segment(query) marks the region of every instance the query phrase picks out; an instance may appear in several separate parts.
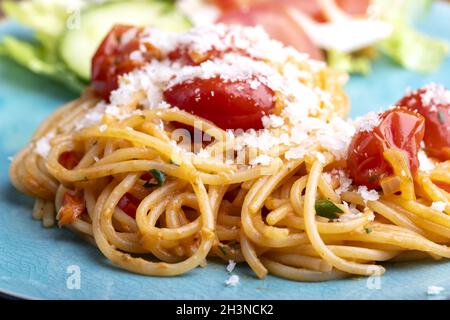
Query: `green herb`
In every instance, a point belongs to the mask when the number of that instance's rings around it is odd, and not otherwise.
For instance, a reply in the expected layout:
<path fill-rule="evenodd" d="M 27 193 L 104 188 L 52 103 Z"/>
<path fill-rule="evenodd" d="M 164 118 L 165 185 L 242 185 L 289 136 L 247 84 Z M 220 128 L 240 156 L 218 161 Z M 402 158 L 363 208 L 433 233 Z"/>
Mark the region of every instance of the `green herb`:
<path fill-rule="evenodd" d="M 155 178 L 157 182 L 159 187 L 161 187 L 164 183 L 166 179 L 166 175 L 162 172 L 156 169 L 151 169 L 150 172 L 154 178 Z"/>
<path fill-rule="evenodd" d="M 439 111 L 438 114 L 438 121 L 443 124 L 445 121 L 445 113 L 443 111 Z"/>
<path fill-rule="evenodd" d="M 365 227 L 364 229 L 367 234 L 370 234 L 373 230 L 373 229 L 369 227 Z"/>
<path fill-rule="evenodd" d="M 322 199 L 320 200 L 316 200 L 315 204 L 315 208 L 317 215 L 330 219 L 330 220 L 339 218 L 340 217 L 336 214 L 339 213 L 343 213 L 343 211 L 331 201 L 326 199 Z"/>
<path fill-rule="evenodd" d="M 225 257 L 226 255 L 227 257 L 226 249 L 225 251 L 225 246 L 221 244 L 219 245 L 219 249 Z"/>

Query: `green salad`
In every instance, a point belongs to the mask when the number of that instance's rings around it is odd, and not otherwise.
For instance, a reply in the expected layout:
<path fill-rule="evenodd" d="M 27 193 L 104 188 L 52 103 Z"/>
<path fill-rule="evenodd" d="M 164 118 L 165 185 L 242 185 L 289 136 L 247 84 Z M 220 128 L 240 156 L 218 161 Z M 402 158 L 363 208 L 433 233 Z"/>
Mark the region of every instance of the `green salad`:
<path fill-rule="evenodd" d="M 5 37 L 0 44 L 0 54 L 5 54 L 20 64 L 36 73 L 46 75 L 63 83 L 68 87 L 76 91 L 82 91 L 88 84 L 90 80 L 90 66 L 91 60 L 97 48 L 112 26 L 116 23 L 156 27 L 170 31 L 182 31 L 190 28 L 191 24 L 187 18 L 176 10 L 173 3 L 169 1 L 147 0 L 121 0 L 97 1 L 79 0 L 70 2 L 61 0 L 29 0 L 21 2 L 3 1 L 2 7 L 8 17 L 13 18 L 34 31 L 36 41 L 32 42 L 10 36 Z"/>

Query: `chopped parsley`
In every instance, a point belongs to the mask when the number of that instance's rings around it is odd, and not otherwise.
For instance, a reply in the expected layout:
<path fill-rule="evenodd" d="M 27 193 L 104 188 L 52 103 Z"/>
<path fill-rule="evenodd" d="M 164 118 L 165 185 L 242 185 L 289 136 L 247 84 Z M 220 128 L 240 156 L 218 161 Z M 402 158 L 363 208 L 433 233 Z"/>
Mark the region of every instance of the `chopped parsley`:
<path fill-rule="evenodd" d="M 331 201 L 326 199 L 322 199 L 320 200 L 316 200 L 315 205 L 316 214 L 322 217 L 328 218 L 328 219 L 332 220 L 337 219 L 339 218 L 338 213 L 343 213 L 343 211 Z"/>
<path fill-rule="evenodd" d="M 152 181 L 154 180 L 146 181 L 145 184 L 143 186 L 146 188 L 150 188 L 156 185 L 160 188 L 164 183 L 166 179 L 166 174 L 156 169 L 153 169 L 149 171 L 149 172 L 156 181 L 156 184 Z"/>

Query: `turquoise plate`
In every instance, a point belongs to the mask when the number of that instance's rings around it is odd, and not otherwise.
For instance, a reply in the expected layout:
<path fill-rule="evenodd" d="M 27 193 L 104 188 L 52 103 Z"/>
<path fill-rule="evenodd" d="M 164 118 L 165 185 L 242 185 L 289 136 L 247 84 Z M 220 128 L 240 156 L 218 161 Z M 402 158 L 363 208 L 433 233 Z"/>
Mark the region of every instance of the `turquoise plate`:
<path fill-rule="evenodd" d="M 238 266 L 234 272 L 240 277 L 240 284 L 235 287 L 226 287 L 224 283 L 228 276 L 224 265 L 211 261 L 206 268 L 198 268 L 185 275 L 169 278 L 145 277 L 117 269 L 108 262 L 98 250 L 67 230 L 55 228 L 45 230 L 39 222 L 31 218 L 32 200 L 15 191 L 8 180 L 9 158 L 25 145 L 40 122 L 61 104 L 76 96 L 54 82 L 35 75 L 18 66 L 8 59 L 0 58 L 0 292 L 21 297 L 44 299 L 428 299 L 444 299 L 450 297 L 450 261 L 426 261 L 414 263 L 387 264 L 387 273 L 380 278 L 367 279 L 359 277 L 322 283 L 300 283 L 269 276 L 264 280 L 258 280 L 247 266 Z M 353 103 L 352 116 L 361 115 L 371 110 L 378 110 L 396 101 L 407 87 L 417 87 L 432 81 L 438 82 L 450 87 L 450 58 L 446 61 L 439 71 L 429 76 L 423 76 L 406 71 L 387 60 L 381 58 L 374 67 L 374 72 L 368 77 L 353 77 L 347 87 Z M 421 22 L 421 28 L 430 34 L 450 39 L 450 6 L 437 2 L 426 20 Z M 7 22 L 0 25 L 0 35 L 23 32 L 14 24 Z M 426 296 L 427 287 L 433 285 L 447 288 L 439 296 Z M 72 274 L 74 265 L 80 270 L 80 289 L 73 289 Z"/>

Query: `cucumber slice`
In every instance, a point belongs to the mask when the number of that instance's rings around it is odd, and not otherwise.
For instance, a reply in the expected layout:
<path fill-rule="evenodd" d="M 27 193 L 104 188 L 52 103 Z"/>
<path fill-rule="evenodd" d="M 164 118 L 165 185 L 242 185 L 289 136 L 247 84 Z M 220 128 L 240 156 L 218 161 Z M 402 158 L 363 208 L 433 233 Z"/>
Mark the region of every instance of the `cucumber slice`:
<path fill-rule="evenodd" d="M 71 71 L 75 73 L 81 78 L 89 81 L 91 74 L 91 60 L 101 42 L 115 23 L 142 26 L 148 26 L 160 28 L 169 31 L 182 31 L 190 28 L 191 25 L 188 19 L 178 12 L 172 4 L 154 0 L 141 0 L 128 1 L 120 0 L 118 1 L 110 1 L 89 7 L 80 13 L 80 28 L 66 31 L 62 37 L 59 46 L 59 53 L 61 58 Z"/>

